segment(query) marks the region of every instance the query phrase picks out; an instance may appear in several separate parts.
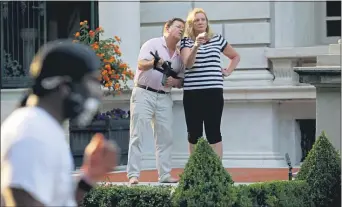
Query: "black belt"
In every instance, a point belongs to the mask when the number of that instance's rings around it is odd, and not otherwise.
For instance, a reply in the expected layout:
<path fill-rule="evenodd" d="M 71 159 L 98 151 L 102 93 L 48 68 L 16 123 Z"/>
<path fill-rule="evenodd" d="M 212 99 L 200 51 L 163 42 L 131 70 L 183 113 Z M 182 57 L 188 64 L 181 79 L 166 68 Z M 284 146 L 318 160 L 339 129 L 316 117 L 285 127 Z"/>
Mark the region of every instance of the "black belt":
<path fill-rule="evenodd" d="M 171 92 L 166 92 L 162 90 L 158 90 L 151 88 L 151 87 L 139 84 L 137 84 L 134 86 L 150 91 L 155 92 L 161 94 L 168 94 Z"/>

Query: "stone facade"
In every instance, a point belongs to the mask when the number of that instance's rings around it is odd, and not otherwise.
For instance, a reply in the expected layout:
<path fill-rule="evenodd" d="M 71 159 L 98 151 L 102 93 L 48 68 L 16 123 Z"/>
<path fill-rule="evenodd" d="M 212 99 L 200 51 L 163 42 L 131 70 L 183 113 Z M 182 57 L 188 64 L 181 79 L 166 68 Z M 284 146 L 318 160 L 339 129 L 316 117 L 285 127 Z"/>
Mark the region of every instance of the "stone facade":
<path fill-rule="evenodd" d="M 316 119 L 316 92 L 315 87 L 308 84 L 300 83 L 298 75 L 294 71 L 294 67 L 302 66 L 315 65 L 317 56 L 329 53 L 329 47 L 321 38 L 320 29 L 325 26 L 320 24 L 324 10 L 321 2 L 197 2 L 193 1 L 181 2 L 166 2 L 162 1 L 142 2 L 99 2 L 99 18 L 100 24 L 106 31 L 105 37 L 117 35 L 122 38 L 122 45 L 123 59 L 129 63 L 132 68 L 136 68 L 136 62 L 140 47 L 149 38 L 161 36 L 164 22 L 174 17 L 181 17 L 185 19 L 191 8 L 202 7 L 207 13 L 214 31 L 223 35 L 227 40 L 241 54 L 241 61 L 235 72 L 229 77 L 225 79 L 224 88 L 225 106 L 222 121 L 222 131 L 224 147 L 223 163 L 227 167 L 285 167 L 284 153 L 289 153 L 292 163 L 298 164 L 301 158 L 301 151 L 300 147 L 301 135 L 297 119 Z M 173 165 L 179 167 L 184 166 L 188 158 L 187 137 L 182 98 L 182 90 L 173 90 L 172 94 L 174 101 L 174 142 Z M 152 134 L 145 140 L 144 147 L 143 164 L 144 168 L 155 168 L 154 142 Z M 105 97 L 103 109 L 117 107 L 128 108 L 130 93 L 115 98 Z M 1 110 L 8 112 L 18 94 L 13 91 L 2 90 Z M 222 66 L 226 66 L 230 62 L 226 57 L 222 57 Z M 4 101 L 3 97 L 12 97 Z M 2 121 L 4 117 L 2 112 Z"/>

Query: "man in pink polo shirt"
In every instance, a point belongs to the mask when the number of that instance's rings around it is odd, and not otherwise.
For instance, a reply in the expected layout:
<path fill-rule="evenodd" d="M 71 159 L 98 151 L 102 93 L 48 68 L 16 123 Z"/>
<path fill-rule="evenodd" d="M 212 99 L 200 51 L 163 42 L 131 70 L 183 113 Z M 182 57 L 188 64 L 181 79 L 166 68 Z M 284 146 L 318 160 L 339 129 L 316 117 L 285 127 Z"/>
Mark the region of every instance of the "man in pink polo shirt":
<path fill-rule="evenodd" d="M 149 40 L 143 44 L 140 50 L 138 61 L 138 69 L 134 77 L 135 86 L 133 89 L 130 102 L 131 121 L 130 132 L 130 141 L 128 157 L 127 171 L 130 184 L 137 184 L 140 173 L 142 150 L 142 143 L 145 138 L 150 136 L 149 131 L 152 120 L 156 150 L 156 156 L 157 168 L 159 176 L 159 182 L 164 183 L 173 183 L 178 182 L 178 179 L 171 177 L 171 159 L 172 143 L 173 139 L 172 130 L 173 115 L 172 111 L 173 101 L 170 92 L 172 87 L 182 88 L 182 79 L 175 79 L 169 76 L 164 87 L 161 83 L 163 75 L 161 72 L 153 69 L 154 65 L 154 59 L 150 52 L 155 53 L 157 50 L 161 59 L 156 66 L 160 68 L 164 61 L 170 61 L 173 69 L 178 75 L 178 77 L 184 78 L 184 68 L 177 45 L 181 38 L 184 30 L 185 22 L 179 18 L 175 18 L 166 22 L 164 27 L 163 36 L 158 38 L 154 38 Z"/>

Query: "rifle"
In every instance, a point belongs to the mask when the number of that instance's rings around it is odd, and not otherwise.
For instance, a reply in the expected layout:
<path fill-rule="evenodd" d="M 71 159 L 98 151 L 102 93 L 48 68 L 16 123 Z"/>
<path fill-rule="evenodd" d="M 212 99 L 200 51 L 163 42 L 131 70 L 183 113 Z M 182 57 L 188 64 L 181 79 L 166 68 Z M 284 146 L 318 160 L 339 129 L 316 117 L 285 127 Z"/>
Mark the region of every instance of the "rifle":
<path fill-rule="evenodd" d="M 157 63 L 159 62 L 160 58 L 157 50 L 154 54 L 151 50 L 150 54 L 154 57 L 154 69 L 162 73 L 163 73 L 162 84 L 164 86 L 168 77 L 170 77 L 170 76 L 176 79 L 180 79 L 180 77 L 178 77 L 176 72 L 172 70 L 171 64 L 172 63 L 168 61 L 164 61 L 164 63 L 162 65 L 162 69 L 157 67 Z"/>

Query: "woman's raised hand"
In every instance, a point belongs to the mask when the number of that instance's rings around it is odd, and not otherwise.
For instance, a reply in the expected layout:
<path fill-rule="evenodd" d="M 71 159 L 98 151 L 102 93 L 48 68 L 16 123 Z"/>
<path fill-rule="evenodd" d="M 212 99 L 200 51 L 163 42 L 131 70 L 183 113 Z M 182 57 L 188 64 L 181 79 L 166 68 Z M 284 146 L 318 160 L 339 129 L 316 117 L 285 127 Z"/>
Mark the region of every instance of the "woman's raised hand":
<path fill-rule="evenodd" d="M 200 33 L 196 38 L 194 46 L 197 47 L 198 47 L 203 44 L 206 43 L 207 39 L 207 35 L 206 32 L 202 32 L 204 33 Z"/>

